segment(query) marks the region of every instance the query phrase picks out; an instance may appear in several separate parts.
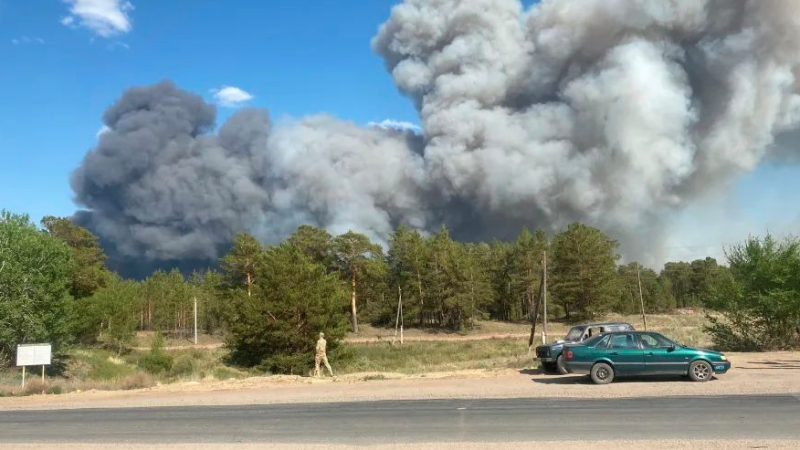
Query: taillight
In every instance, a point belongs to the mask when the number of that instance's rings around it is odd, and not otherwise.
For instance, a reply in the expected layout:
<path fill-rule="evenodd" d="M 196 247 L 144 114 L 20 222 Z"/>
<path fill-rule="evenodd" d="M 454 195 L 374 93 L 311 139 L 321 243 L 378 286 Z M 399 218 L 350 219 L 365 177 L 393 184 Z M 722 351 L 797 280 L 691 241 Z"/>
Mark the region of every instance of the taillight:
<path fill-rule="evenodd" d="M 569 360 L 573 359 L 573 351 L 569 349 L 565 352 L 565 357 L 568 361 Z"/>

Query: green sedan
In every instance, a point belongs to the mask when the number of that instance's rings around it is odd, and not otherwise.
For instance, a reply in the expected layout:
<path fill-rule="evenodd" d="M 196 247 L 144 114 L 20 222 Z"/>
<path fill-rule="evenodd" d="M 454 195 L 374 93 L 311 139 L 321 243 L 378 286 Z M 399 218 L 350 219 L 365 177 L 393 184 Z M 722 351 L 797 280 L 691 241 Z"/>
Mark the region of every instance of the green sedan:
<path fill-rule="evenodd" d="M 564 365 L 569 373 L 589 375 L 596 384 L 609 384 L 617 377 L 657 375 L 688 375 L 692 380 L 703 382 L 710 380 L 715 374 L 725 374 L 732 366 L 723 354 L 714 351 L 690 348 L 678 344 L 658 333 L 629 331 L 606 333 L 589 339 L 580 344 L 570 344 L 564 348 Z"/>

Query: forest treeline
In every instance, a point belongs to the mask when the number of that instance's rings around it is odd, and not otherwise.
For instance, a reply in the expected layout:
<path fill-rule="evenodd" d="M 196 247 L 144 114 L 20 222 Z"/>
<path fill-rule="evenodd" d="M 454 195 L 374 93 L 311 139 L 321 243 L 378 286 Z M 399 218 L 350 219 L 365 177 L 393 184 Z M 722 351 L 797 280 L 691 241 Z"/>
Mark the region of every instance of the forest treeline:
<path fill-rule="evenodd" d="M 129 345 L 137 329 L 188 336 L 192 331 L 194 302 L 198 304 L 198 326 L 202 332 L 225 334 L 233 362 L 274 371 L 288 371 L 306 364 L 300 355 L 311 351 L 315 334 L 324 329 L 333 349 L 348 330 L 357 332 L 359 323 L 383 325 L 395 323 L 398 300 L 402 294 L 404 325 L 460 330 L 472 327 L 479 320 L 524 321 L 540 295 L 545 254 L 548 280 L 548 316 L 575 322 L 611 312 L 631 315 L 640 311 L 640 287 L 646 313 L 665 313 L 677 308 L 696 307 L 722 312 L 709 330 L 719 344 L 733 349 L 785 347 L 793 326 L 800 318 L 800 252 L 796 239 L 753 238 L 729 249 L 726 267 L 712 258 L 686 262 L 669 262 L 659 272 L 635 262 L 619 265 L 618 243 L 600 230 L 576 222 L 549 238 L 544 231 L 523 229 L 514 242 L 465 243 L 453 240 L 445 227 L 429 236 L 403 226 L 393 232 L 385 248 L 353 231 L 335 237 L 322 229 L 302 225 L 283 244 L 264 246 L 246 232 L 235 237 L 230 250 L 215 267 L 185 275 L 177 270 L 155 272 L 143 281 L 127 280 L 105 268 L 105 254 L 94 235 L 64 218 L 46 217 L 39 228 L 26 217 L 5 212 L 0 215 L 0 365 L 9 363 L 19 342 L 53 342 L 59 351 L 74 343 L 95 344 L 99 342 L 121 351 Z"/>

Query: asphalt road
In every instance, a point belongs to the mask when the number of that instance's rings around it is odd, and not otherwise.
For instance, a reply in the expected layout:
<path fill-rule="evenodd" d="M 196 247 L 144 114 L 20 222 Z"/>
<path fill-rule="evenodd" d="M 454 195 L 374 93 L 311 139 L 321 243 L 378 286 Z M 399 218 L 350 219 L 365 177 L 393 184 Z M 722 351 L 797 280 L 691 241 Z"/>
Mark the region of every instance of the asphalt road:
<path fill-rule="evenodd" d="M 356 445 L 363 444 L 433 442 L 490 442 L 544 440 L 689 439 L 800 439 L 800 398 L 792 396 L 739 396 L 735 397 L 713 397 L 592 400 L 540 399 L 413 401 L 256 406 L 156 408 L 0 412 L 0 445 L 15 443 L 237 443 L 326 443 Z"/>

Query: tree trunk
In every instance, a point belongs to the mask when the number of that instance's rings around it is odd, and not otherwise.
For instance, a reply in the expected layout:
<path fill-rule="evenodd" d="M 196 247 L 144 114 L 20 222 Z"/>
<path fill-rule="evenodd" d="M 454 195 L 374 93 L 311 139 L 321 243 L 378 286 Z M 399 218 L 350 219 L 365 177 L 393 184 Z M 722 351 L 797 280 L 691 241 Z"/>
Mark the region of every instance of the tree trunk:
<path fill-rule="evenodd" d="M 357 334 L 358 332 L 357 308 L 356 299 L 356 271 L 354 268 L 352 271 L 351 283 L 352 285 L 351 308 L 351 323 L 353 332 Z"/>
<path fill-rule="evenodd" d="M 251 296 L 252 278 L 250 273 L 248 271 L 246 274 L 247 282 L 246 280 L 247 285 L 247 289 L 248 297 L 252 297 Z"/>

